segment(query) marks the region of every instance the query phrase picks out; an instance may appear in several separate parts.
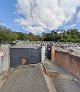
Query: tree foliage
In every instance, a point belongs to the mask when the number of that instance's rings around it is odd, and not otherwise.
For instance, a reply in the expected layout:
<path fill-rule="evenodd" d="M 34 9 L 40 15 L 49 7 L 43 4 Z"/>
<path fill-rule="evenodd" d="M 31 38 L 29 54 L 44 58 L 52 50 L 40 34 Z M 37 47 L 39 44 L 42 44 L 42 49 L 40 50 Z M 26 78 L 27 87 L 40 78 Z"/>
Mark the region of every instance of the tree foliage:
<path fill-rule="evenodd" d="M 45 40 L 47 41 L 51 40 L 49 41 L 60 42 L 80 42 L 80 31 L 76 29 L 70 29 L 68 30 L 64 31 L 66 30 L 61 30 L 61 32 L 52 31 L 51 33 L 43 33 L 42 37 L 45 42 Z"/>
<path fill-rule="evenodd" d="M 26 40 L 33 41 L 47 41 L 62 42 L 80 42 L 80 31 L 76 29 L 71 29 L 64 31 L 66 30 L 61 30 L 60 32 L 56 31 L 53 31 L 49 33 L 45 33 L 43 32 L 41 36 L 39 35 L 35 35 L 32 33 L 31 32 L 28 34 L 20 32 L 15 32 L 11 31 L 11 29 L 6 28 L 8 27 L 0 26 L 0 43 L 7 43 L 5 42 L 10 43 L 16 40 L 23 40 L 28 41 Z"/>

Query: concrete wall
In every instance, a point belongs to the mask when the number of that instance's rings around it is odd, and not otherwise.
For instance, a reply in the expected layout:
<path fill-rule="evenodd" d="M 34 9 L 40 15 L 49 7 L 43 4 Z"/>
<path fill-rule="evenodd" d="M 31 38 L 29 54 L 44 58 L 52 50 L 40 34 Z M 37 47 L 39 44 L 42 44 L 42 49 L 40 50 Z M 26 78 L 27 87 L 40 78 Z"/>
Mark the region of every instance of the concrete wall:
<path fill-rule="evenodd" d="M 51 55 L 53 56 L 53 57 L 52 61 L 54 58 L 56 62 L 63 67 L 69 71 L 77 78 L 80 80 L 80 57 L 72 55 L 71 54 L 67 52 L 59 51 L 55 50 L 55 53 Z M 53 52 L 54 52 L 54 50 L 52 48 Z M 54 54 L 55 54 L 55 58 L 54 55 Z"/>
<path fill-rule="evenodd" d="M 44 62 L 45 60 L 46 48 L 46 46 L 42 46 L 41 49 L 41 62 Z"/>
<path fill-rule="evenodd" d="M 9 50 L 10 45 L 1 45 L 1 47 L 3 51 L 4 56 L 2 58 L 2 71 L 8 70 L 10 67 L 10 48 Z"/>
<path fill-rule="evenodd" d="M 2 57 L 0 55 L 0 73 L 2 73 Z"/>

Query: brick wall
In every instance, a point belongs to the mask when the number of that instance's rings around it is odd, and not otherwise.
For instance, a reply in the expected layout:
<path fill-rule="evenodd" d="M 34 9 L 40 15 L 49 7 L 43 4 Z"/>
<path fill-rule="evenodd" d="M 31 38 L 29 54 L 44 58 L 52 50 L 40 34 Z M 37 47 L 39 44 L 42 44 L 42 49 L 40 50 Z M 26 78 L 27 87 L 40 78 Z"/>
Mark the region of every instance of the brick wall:
<path fill-rule="evenodd" d="M 80 57 L 76 56 L 70 55 L 70 64 L 69 62 L 70 66 L 69 64 L 69 69 L 73 74 L 74 75 L 78 78 L 80 79 Z"/>
<path fill-rule="evenodd" d="M 63 67 L 70 71 L 74 76 L 80 80 L 80 57 L 71 55 L 67 52 L 57 51 L 55 51 L 55 59 L 58 64 L 59 64 Z"/>

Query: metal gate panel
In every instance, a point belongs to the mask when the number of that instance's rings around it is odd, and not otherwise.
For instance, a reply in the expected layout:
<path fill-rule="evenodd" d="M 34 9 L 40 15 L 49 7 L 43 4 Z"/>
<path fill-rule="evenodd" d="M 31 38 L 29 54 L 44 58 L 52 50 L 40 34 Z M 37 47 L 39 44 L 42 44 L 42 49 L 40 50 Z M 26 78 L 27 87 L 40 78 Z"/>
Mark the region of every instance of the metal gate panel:
<path fill-rule="evenodd" d="M 10 48 L 10 66 L 12 67 L 16 67 L 22 64 L 21 63 L 22 58 L 26 58 L 26 59 L 29 65 L 30 64 L 34 64 L 42 62 L 41 61 L 41 48 L 33 49 L 35 48 Z"/>

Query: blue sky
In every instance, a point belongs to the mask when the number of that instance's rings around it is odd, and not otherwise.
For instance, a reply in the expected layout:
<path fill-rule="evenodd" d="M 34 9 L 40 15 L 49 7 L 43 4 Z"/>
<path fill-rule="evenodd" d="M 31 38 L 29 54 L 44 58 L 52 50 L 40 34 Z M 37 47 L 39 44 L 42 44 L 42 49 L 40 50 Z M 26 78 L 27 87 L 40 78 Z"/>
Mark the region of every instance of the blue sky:
<path fill-rule="evenodd" d="M 3 23 L 3 24 L 9 28 L 10 28 L 14 31 L 27 32 L 20 27 L 22 26 L 18 26 L 14 21 L 14 20 L 17 16 L 16 14 L 15 16 L 16 6 L 15 8 L 16 0 L 0 0 L 0 19 Z"/>
<path fill-rule="evenodd" d="M 22 32 L 27 33 L 31 32 L 35 34 L 39 34 L 43 32 L 47 32 L 48 30 L 61 29 L 66 29 L 75 28 L 80 29 L 80 0 L 0 0 L 0 19 L 3 23 L 3 24 L 9 28 L 10 28 L 14 31 Z"/>
<path fill-rule="evenodd" d="M 80 6 L 77 6 L 76 8 L 76 12 L 72 15 L 66 23 L 62 23 L 64 24 L 60 26 L 59 29 L 67 29 L 65 30 L 72 28 L 72 29 L 76 29 L 80 30 Z"/>

